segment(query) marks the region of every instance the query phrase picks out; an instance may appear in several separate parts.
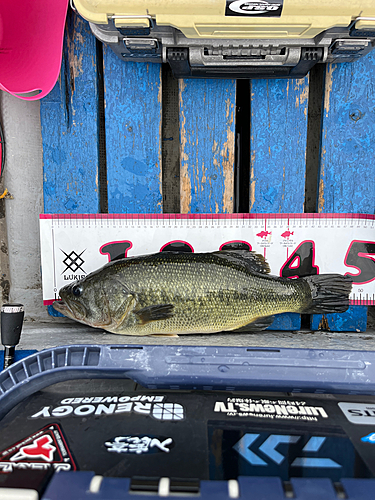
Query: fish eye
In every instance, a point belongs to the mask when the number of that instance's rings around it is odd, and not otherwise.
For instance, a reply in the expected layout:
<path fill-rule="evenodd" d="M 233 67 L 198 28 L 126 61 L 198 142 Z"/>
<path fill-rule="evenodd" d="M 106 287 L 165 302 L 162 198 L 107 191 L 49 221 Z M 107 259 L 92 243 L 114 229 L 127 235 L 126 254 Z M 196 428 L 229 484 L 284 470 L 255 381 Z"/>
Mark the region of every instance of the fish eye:
<path fill-rule="evenodd" d="M 80 285 L 77 285 L 73 286 L 72 290 L 72 294 L 77 297 L 80 297 L 83 292 L 83 290 L 81 286 Z"/>

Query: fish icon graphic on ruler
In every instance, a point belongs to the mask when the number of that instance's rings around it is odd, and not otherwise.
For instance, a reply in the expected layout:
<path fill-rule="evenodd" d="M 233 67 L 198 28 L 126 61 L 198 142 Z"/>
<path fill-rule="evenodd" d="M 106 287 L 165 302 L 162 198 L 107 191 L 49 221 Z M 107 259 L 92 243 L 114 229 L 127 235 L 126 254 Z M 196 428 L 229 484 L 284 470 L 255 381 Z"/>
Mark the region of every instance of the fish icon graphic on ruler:
<path fill-rule="evenodd" d="M 290 237 L 290 236 L 294 235 L 294 232 L 292 232 L 288 230 L 281 234 L 281 237 L 284 238 L 289 239 Z"/>
<path fill-rule="evenodd" d="M 282 435 L 270 434 L 257 449 L 264 455 L 278 465 L 283 463 L 286 457 L 276 449 L 281 444 L 295 444 L 300 440 L 301 436 L 295 435 Z M 270 464 L 264 460 L 249 448 L 254 444 L 261 434 L 249 433 L 243 436 L 233 447 L 250 465 L 267 467 Z M 291 465 L 293 467 L 316 468 L 342 468 L 340 464 L 329 458 L 311 457 L 300 456 L 295 458 Z M 326 437 L 316 436 L 312 436 L 302 449 L 302 453 L 313 452 L 318 452 L 327 438 Z"/>
<path fill-rule="evenodd" d="M 267 239 L 268 236 L 273 234 L 271 233 L 273 232 L 266 231 L 262 231 L 255 236 L 257 236 L 263 239 Z"/>

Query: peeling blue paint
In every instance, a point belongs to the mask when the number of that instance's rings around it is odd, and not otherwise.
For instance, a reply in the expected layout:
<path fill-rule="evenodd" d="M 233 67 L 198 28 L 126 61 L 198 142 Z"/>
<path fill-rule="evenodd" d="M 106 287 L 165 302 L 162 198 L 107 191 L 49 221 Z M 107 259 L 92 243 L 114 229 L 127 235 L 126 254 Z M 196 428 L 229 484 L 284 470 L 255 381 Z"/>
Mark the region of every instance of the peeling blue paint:
<path fill-rule="evenodd" d="M 98 171 L 97 103 L 96 42 L 87 22 L 73 14 L 68 14 L 64 43 L 62 67 L 60 77 L 51 93 L 40 101 L 43 149 L 44 187 L 44 212 L 49 213 L 96 213 L 100 210 L 96 182 Z M 72 68 L 72 61 L 78 66 Z"/>
<path fill-rule="evenodd" d="M 375 69 L 375 54 L 373 52 L 353 63 L 348 63 L 329 66 L 326 80 L 325 109 L 322 126 L 322 145 L 319 198 L 318 203 L 321 212 L 346 213 L 374 213 L 375 197 L 375 86 L 373 76 Z M 366 330 L 367 314 L 367 306 L 351 306 L 347 312 L 342 314 L 326 315 L 330 331 L 362 331 Z M 314 315 L 311 319 L 311 327 L 316 330 L 321 320 L 321 315 Z"/>
<path fill-rule="evenodd" d="M 322 132 L 322 166 L 320 177 L 323 188 L 320 193 L 320 206 L 322 212 L 333 212 L 346 213 L 353 212 L 373 214 L 375 207 L 375 105 L 375 84 L 373 76 L 375 69 L 375 53 L 373 52 L 353 63 L 337 64 L 331 72 L 331 85 L 326 91 L 326 109 L 323 117 Z M 330 84 L 329 80 L 325 83 Z"/>
<path fill-rule="evenodd" d="M 367 306 L 350 306 L 347 312 L 340 314 L 326 314 L 325 317 L 327 321 L 329 331 L 335 332 L 346 331 L 351 331 L 362 332 L 366 331 L 367 321 Z M 311 322 L 310 326 L 312 330 L 318 330 L 323 318 L 323 315 L 311 315 Z"/>
<path fill-rule="evenodd" d="M 78 207 L 78 204 L 71 198 L 69 198 L 64 204 L 65 212 L 68 213 L 77 213 L 76 211 Z"/>
<path fill-rule="evenodd" d="M 190 211 L 204 213 L 228 212 L 232 211 L 232 193 L 230 193 L 230 202 L 226 204 L 223 198 L 229 194 L 225 192 L 227 183 L 233 182 L 234 162 L 234 141 L 235 121 L 234 117 L 235 101 L 235 80 L 184 80 L 180 93 L 180 142 L 184 152 L 181 156 L 181 170 L 186 172 L 191 186 L 190 192 L 191 198 Z M 229 162 L 232 157 L 231 173 L 228 173 L 227 163 Z M 225 179 L 224 167 L 226 171 L 227 179 Z M 187 185 L 182 189 L 188 189 Z"/>
<path fill-rule="evenodd" d="M 157 64 L 134 63 L 121 61 L 108 47 L 104 46 L 105 108 L 105 114 L 108 192 L 108 209 L 110 213 L 162 213 L 161 176 L 161 98 L 161 66 Z"/>
<path fill-rule="evenodd" d="M 271 203 L 269 204 L 274 205 L 275 200 L 277 196 L 278 192 L 276 189 L 270 186 L 267 191 L 268 192 L 262 193 L 262 195 L 265 201 Z"/>
<path fill-rule="evenodd" d="M 308 77 L 302 80 L 253 80 L 251 84 L 251 108 L 252 112 L 251 121 L 251 153 L 252 159 L 251 166 L 253 175 L 251 190 L 253 197 L 250 201 L 251 212 L 258 213 L 301 213 L 303 209 L 305 188 L 305 160 L 307 129 L 307 113 L 308 101 L 307 97 Z"/>
<path fill-rule="evenodd" d="M 307 128 L 307 101 L 308 78 L 301 80 L 253 80 L 251 84 L 251 159 L 250 211 L 254 213 L 299 213 L 303 212 L 305 188 L 305 159 Z M 298 330 L 301 326 L 300 314 L 287 314 L 277 315 L 269 330 Z"/>

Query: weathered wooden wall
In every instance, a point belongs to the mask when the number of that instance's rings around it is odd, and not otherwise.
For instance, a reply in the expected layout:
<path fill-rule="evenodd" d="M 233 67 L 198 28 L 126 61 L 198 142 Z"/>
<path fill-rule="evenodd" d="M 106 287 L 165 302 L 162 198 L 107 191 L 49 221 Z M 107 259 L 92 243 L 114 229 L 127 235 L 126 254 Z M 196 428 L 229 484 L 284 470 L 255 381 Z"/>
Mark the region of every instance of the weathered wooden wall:
<path fill-rule="evenodd" d="M 162 134 L 169 127 L 161 118 L 171 116 L 163 108 L 163 84 L 170 85 L 162 77 L 161 64 L 125 63 L 116 58 L 109 48 L 100 46 L 90 32 L 86 22 L 70 13 L 68 17 L 61 76 L 53 91 L 41 101 L 44 171 L 44 203 L 46 213 L 91 213 L 106 211 L 110 213 L 161 212 L 167 204 L 163 194 L 163 175 L 173 162 L 179 161 L 180 212 L 185 213 L 230 213 L 234 211 L 236 138 L 236 83 L 232 80 L 180 80 L 177 85 L 179 130 L 167 137 Z M 250 84 L 250 136 L 244 139 L 248 142 L 250 164 L 239 166 L 248 172 L 248 211 L 255 213 L 302 213 L 306 207 L 306 192 L 318 192 L 317 209 L 321 212 L 355 212 L 372 213 L 374 209 L 374 120 L 375 90 L 372 76 L 375 66 L 375 56 L 371 54 L 354 64 L 328 65 L 325 69 L 325 87 L 321 128 L 321 151 L 318 136 L 313 147 L 308 134 L 312 119 L 320 121 L 320 116 L 308 107 L 312 82 L 308 76 L 300 80 L 253 80 Z M 366 308 L 355 306 L 347 314 L 348 321 L 341 315 L 332 315 L 329 326 L 333 330 L 362 330 L 366 317 Z M 298 329 L 302 323 L 299 315 L 282 315 L 272 327 L 279 329 Z M 314 174 L 318 181 L 314 189 L 306 185 L 314 178 L 306 169 L 311 151 L 315 152 L 320 171 Z M 167 151 L 163 139 L 176 141 L 179 136 L 179 147 Z M 312 329 L 319 326 L 321 318 L 312 317 Z"/>

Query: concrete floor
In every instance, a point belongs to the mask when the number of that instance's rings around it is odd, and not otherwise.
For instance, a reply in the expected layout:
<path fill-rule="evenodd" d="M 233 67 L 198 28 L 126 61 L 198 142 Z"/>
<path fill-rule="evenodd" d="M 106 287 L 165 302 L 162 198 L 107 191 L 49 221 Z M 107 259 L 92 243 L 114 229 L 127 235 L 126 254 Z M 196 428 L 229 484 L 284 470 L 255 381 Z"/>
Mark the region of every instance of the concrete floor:
<path fill-rule="evenodd" d="M 19 349 L 35 349 L 40 350 L 61 345 L 84 344 L 131 344 L 154 345 L 181 345 L 240 346 L 279 348 L 306 348 L 344 350 L 358 350 L 375 351 L 375 328 L 371 325 L 365 333 L 327 332 L 320 331 L 314 332 L 304 330 L 292 332 L 268 331 L 256 333 L 231 334 L 227 333 L 200 335 L 183 335 L 176 337 L 148 336 L 144 337 L 126 336 L 111 334 L 100 329 L 96 329 L 68 320 L 62 322 L 49 323 L 29 322 L 25 321 Z"/>

